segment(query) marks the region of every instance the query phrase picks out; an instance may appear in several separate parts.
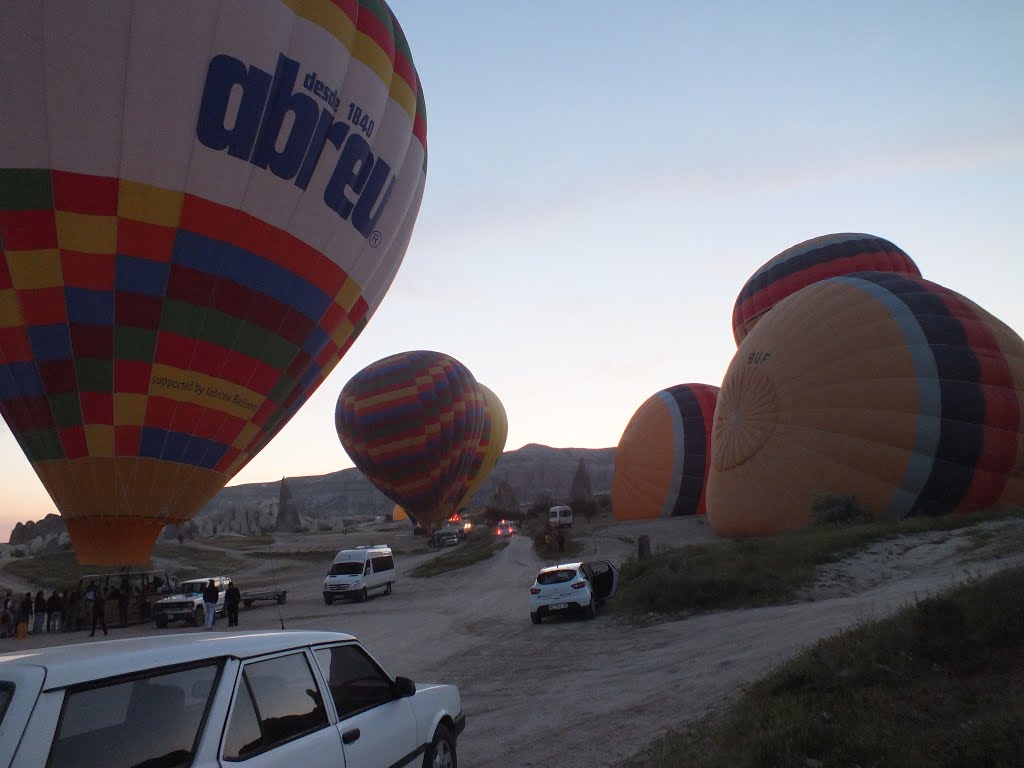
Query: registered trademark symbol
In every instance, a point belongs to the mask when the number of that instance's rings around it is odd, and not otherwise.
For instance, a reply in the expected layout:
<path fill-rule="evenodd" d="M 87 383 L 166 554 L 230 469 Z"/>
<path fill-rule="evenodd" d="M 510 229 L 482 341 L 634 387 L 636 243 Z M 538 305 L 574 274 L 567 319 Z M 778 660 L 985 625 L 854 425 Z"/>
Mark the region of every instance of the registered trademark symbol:
<path fill-rule="evenodd" d="M 378 247 L 382 239 L 382 236 L 379 230 L 374 230 L 371 234 L 369 238 L 369 243 L 372 248 Z"/>

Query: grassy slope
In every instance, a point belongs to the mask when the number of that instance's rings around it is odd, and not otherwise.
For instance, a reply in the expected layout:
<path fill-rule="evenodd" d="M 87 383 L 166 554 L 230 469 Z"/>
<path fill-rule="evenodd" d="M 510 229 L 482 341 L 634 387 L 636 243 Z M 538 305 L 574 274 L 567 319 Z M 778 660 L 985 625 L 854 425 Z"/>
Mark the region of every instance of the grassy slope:
<path fill-rule="evenodd" d="M 900 768 L 1020 767 L 1024 735 L 1024 569 L 1012 569 L 908 607 L 890 619 L 871 622 L 823 641 L 750 687 L 725 714 L 666 737 L 626 764 L 630 768 L 674 768 L 685 765 L 703 768 L 795 768 L 841 766 Z"/>
<path fill-rule="evenodd" d="M 630 560 L 623 565 L 619 593 L 610 604 L 612 610 L 656 620 L 665 620 L 703 611 L 752 607 L 790 602 L 798 591 L 813 582 L 816 567 L 831 562 L 876 542 L 908 534 L 971 527 L 987 521 L 1024 517 L 1024 511 L 979 513 L 968 516 L 951 515 L 939 518 L 914 518 L 896 523 L 876 523 L 848 526 L 824 526 L 772 537 L 695 545 L 659 553 L 654 557 L 640 561 Z M 993 543 L 986 529 L 976 529 L 971 532 L 979 547 L 985 546 L 989 557 L 1012 550 L 1014 543 L 1003 538 Z"/>

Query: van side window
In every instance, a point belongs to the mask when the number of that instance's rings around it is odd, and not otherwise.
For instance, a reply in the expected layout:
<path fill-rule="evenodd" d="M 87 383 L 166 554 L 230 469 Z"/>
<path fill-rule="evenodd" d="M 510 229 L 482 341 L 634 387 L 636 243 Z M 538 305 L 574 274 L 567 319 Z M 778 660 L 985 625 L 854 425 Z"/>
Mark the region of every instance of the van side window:
<path fill-rule="evenodd" d="M 158 671 L 148 676 L 127 680 L 106 681 L 98 685 L 73 689 L 66 696 L 61 714 L 59 730 L 53 743 L 48 765 L 52 768 L 127 768 L 141 764 L 166 765 L 190 765 L 197 740 L 220 669 L 220 662 L 170 671 Z"/>
<path fill-rule="evenodd" d="M 364 571 L 364 575 L 369 575 L 371 572 L 371 561 L 367 560 L 365 564 Z"/>
<path fill-rule="evenodd" d="M 317 649 L 314 655 L 327 681 L 340 720 L 395 699 L 392 681 L 362 649 L 350 645 Z"/>
<path fill-rule="evenodd" d="M 392 570 L 394 569 L 394 561 L 392 556 L 380 556 L 372 558 L 373 570 L 376 573 Z"/>
<path fill-rule="evenodd" d="M 328 726 L 326 709 L 304 653 L 294 653 L 246 665 L 236 695 L 236 701 L 225 736 L 225 759 L 232 761 L 244 760 L 253 755 Z"/>

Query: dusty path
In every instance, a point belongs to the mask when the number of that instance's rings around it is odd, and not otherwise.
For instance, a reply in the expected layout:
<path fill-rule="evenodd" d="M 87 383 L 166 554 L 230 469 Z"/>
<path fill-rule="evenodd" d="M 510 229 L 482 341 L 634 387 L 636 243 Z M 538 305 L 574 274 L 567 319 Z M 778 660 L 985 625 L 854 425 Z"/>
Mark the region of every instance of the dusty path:
<path fill-rule="evenodd" d="M 241 612 L 242 628 L 319 628 L 349 632 L 361 638 L 391 673 L 458 684 L 469 722 L 460 742 L 460 763 L 468 768 L 611 766 L 638 751 L 667 730 L 704 714 L 776 664 L 813 642 L 863 619 L 883 615 L 914 599 L 1014 561 L 957 566 L 955 533 L 876 548 L 836 566 L 814 595 L 818 600 L 786 606 L 712 614 L 639 629 L 606 614 L 595 620 L 554 620 L 535 627 L 528 619 L 527 590 L 541 564 L 526 537 L 513 537 L 508 547 L 487 562 L 424 580 L 403 575 L 433 554 L 398 557 L 400 580 L 392 594 L 361 603 L 324 604 L 319 590 L 326 563 L 258 560 L 239 555 L 238 579 L 251 586 L 276 582 L 290 590 L 286 606 L 261 605 Z M 638 532 L 649 532 L 656 546 L 710 540 L 713 535 L 697 522 L 676 519 L 645 524 L 595 525 L 584 540 L 586 557 L 619 561 L 633 552 Z M 94 639 L 79 635 L 29 638 L 17 648 Z M 398 550 L 412 546 L 407 531 L 382 534 Z M 154 633 L 154 627 L 140 626 L 111 632 L 110 638 Z M 311 549 L 310 538 L 278 541 L 274 548 Z M 340 545 L 343 539 L 317 536 L 316 548 Z M 834 575 L 844 573 L 840 590 Z"/>

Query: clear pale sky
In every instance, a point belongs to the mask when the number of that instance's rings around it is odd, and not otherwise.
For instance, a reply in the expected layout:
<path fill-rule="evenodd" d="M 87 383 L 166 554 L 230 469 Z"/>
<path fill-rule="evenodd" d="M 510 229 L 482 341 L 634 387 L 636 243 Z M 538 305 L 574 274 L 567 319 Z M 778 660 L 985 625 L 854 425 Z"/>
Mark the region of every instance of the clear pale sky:
<path fill-rule="evenodd" d="M 379 310 L 347 356 L 288 426 L 230 484 L 326 473 L 352 466 L 333 429 L 334 403 L 342 387 L 359 369 L 386 355 L 413 349 L 436 349 L 459 359 L 504 402 L 509 418 L 508 451 L 533 441 L 559 447 L 614 447 L 635 408 L 656 391 L 682 382 L 720 383 L 735 349 L 730 322 L 735 295 L 755 268 L 792 244 L 831 232 L 865 232 L 888 238 L 911 255 L 927 278 L 955 289 L 1023 332 L 1024 213 L 1024 5 L 1014 0 L 865 2 L 640 0 L 633 1 L 390 0 L 410 42 L 427 103 L 429 163 L 424 201 L 404 265 Z M 15 524 L 56 510 L 5 424 L 0 427 L 0 542 Z"/>

